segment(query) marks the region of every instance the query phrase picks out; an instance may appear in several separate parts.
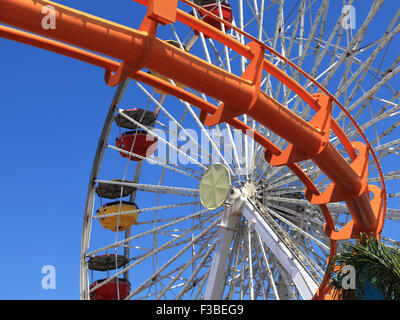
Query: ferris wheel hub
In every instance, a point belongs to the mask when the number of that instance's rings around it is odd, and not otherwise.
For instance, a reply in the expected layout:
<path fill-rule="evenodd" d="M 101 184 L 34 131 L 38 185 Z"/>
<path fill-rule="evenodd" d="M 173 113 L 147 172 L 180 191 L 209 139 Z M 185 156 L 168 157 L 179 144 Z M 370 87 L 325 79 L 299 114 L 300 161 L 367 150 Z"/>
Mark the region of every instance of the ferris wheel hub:
<path fill-rule="evenodd" d="M 245 197 L 250 198 L 250 199 L 255 197 L 257 192 L 257 189 L 255 184 L 251 182 L 246 182 L 244 186 L 241 189 L 242 193 Z"/>
<path fill-rule="evenodd" d="M 219 208 L 224 205 L 228 198 L 230 193 L 231 187 L 231 179 L 230 174 L 228 169 L 225 165 L 217 163 L 211 166 L 206 170 L 201 180 L 199 189 L 200 197 L 201 202 L 204 207 L 210 210 L 214 210 Z"/>

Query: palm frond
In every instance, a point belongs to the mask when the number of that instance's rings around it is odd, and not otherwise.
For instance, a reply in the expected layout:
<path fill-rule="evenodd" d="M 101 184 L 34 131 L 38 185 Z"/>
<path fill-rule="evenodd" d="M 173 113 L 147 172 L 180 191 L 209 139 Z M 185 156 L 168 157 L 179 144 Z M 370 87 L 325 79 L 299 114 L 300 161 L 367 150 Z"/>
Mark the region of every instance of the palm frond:
<path fill-rule="evenodd" d="M 345 244 L 342 251 L 337 254 L 331 267 L 337 266 L 332 271 L 331 281 L 335 289 L 334 293 L 338 299 L 351 299 L 349 298 L 366 299 L 371 298 L 371 294 L 376 293 L 372 296 L 376 298 L 380 296 L 384 299 L 393 300 L 400 300 L 400 249 L 388 246 L 379 241 L 373 236 L 368 236 L 361 234 L 359 240 L 355 243 L 349 243 Z M 349 265 L 354 267 L 356 274 L 356 289 L 347 289 L 342 287 L 343 281 L 347 275 L 341 272 L 343 265 Z"/>

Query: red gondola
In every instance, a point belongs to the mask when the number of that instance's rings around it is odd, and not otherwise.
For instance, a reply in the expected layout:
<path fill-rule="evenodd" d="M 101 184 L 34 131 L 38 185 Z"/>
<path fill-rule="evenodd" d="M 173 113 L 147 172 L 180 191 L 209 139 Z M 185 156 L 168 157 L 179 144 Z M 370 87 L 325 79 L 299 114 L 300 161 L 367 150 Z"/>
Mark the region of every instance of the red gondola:
<path fill-rule="evenodd" d="M 129 294 L 131 289 L 130 281 L 120 278 L 122 279 L 114 279 L 107 283 L 90 293 L 90 300 L 122 300 L 126 298 Z M 90 285 L 90 289 L 94 288 L 94 287 L 108 279 L 102 279 L 96 281 Z"/>
<path fill-rule="evenodd" d="M 209 11 L 220 18 L 220 13 L 218 3 L 217 1 L 206 1 L 203 0 L 199 1 L 194 1 L 204 9 Z M 233 15 L 231 6 L 222 0 L 221 5 L 222 18 L 227 22 L 232 23 L 233 19 Z M 218 29 L 222 31 L 221 23 L 213 17 L 209 16 L 202 12 L 198 12 L 200 19 Z M 231 28 L 225 25 L 225 32 Z M 194 33 L 199 36 L 199 32 L 195 30 Z M 208 38 L 207 36 L 204 37 Z"/>
<path fill-rule="evenodd" d="M 145 158 L 151 156 L 156 151 L 157 145 L 157 138 L 149 134 L 143 130 L 136 130 L 130 131 L 124 133 L 116 139 L 116 146 L 128 152 L 133 153 Z M 144 159 L 122 152 L 120 152 L 121 156 L 129 159 L 133 161 L 140 161 Z"/>

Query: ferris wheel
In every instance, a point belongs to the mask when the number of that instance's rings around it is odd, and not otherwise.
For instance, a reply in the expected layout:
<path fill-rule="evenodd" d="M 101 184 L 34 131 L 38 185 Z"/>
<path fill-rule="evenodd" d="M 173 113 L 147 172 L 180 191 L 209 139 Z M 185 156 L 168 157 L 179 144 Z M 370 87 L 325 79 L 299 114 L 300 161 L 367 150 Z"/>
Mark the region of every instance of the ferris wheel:
<path fill-rule="evenodd" d="M 95 298 L 103 286 L 120 286 L 119 299 L 311 299 L 323 280 L 332 246 L 324 231 L 326 221 L 321 210 L 306 199 L 302 182 L 287 166 L 272 166 L 265 160 L 263 146 L 230 124 L 220 123 L 209 129 L 201 119 L 201 114 L 188 103 L 137 82 L 129 84 L 122 83 L 105 127 L 110 131 L 108 143 L 103 145 L 105 157 L 121 156 L 119 172 L 115 166 L 102 177 L 100 169 L 88 196 L 98 195 L 86 214 L 92 218 L 85 227 L 83 256 L 91 260 L 108 261 L 111 274 L 99 281 L 94 278 L 91 287 L 83 293 Z M 326 22 L 330 1 L 292 3 L 259 1 L 194 1 L 200 6 L 275 49 L 284 57 L 305 68 L 310 75 L 335 93 L 349 112 L 353 111 L 362 130 L 371 132 L 370 141 L 379 149 L 380 161 L 393 154 L 390 148 L 399 143 L 391 125 L 378 130 L 378 122 L 391 118 L 398 108 L 398 96 L 391 84 L 397 72 L 376 69 L 373 63 L 385 47 L 398 32 L 397 14 L 393 18 L 381 40 L 365 48 L 363 41 L 369 24 L 383 2 L 376 1 L 359 31 L 352 36 L 343 26 L 346 11 L 340 12 L 329 34 Z M 171 44 L 231 73 L 244 74 L 250 62 L 228 47 L 197 31 L 170 25 L 163 38 Z M 296 93 L 266 73 L 260 77 L 261 88 L 307 122 L 312 118 L 309 108 Z M 196 8 L 192 8 L 191 14 L 217 28 L 242 44 L 246 42 L 244 36 Z M 306 158 L 299 165 L 323 191 L 332 183 L 323 171 Z M 288 142 L 244 114 L 241 121 L 283 149 Z M 329 205 L 333 222 L 339 230 L 349 221 L 349 211 L 343 202 Z M 360 134 L 342 112 L 335 118 L 348 138 L 355 141 Z M 276 55 L 266 53 L 265 58 L 295 79 L 301 76 Z M 110 233 L 107 242 L 101 220 L 112 220 L 113 228 L 121 228 L 120 236 Z M 320 89 L 306 78 L 301 85 L 313 95 Z M 222 102 L 188 88 L 190 92 L 217 105 Z M 336 135 L 328 137 L 334 147 L 342 144 Z M 155 157 L 148 148 L 158 143 L 159 154 Z M 386 172 L 386 179 L 398 179 L 398 172 Z M 93 273 L 93 269 L 82 260 L 83 272 Z M 125 98 L 124 91 L 135 91 L 134 99 Z M 109 192 L 112 202 L 104 204 L 104 192 Z M 368 89 L 370 78 L 377 78 L 376 86 Z M 141 93 L 146 102 L 137 106 L 137 97 Z M 90 237 L 94 250 L 86 248 Z M 378 91 L 392 91 L 380 97 Z M 358 56 L 366 56 L 368 50 L 369 58 L 365 61 Z M 170 78 L 172 85 L 183 86 Z M 129 198 L 130 206 L 122 201 Z M 117 265 L 120 258 L 126 263 Z M 101 207 L 97 215 L 93 212 Z M 371 170 L 374 164 L 371 156 Z"/>
<path fill-rule="evenodd" d="M 396 161 L 400 151 L 399 56 L 393 56 L 391 49 L 399 45 L 400 10 L 397 6 L 382 24 L 381 12 L 387 13 L 389 2 L 383 0 L 365 1 L 359 11 L 354 0 L 344 1 L 339 8 L 336 0 L 253 0 L 175 1 L 137 0 L 132 6 L 149 6 L 128 54 L 111 54 L 129 40 L 104 53 L 124 61 L 105 73 L 106 83 L 117 88 L 100 136 L 87 194 L 81 245 L 80 284 L 82 299 L 214 299 L 330 299 L 328 263 L 344 243 L 358 239 L 360 232 L 372 233 L 392 246 L 399 240 L 395 232 L 400 219 L 398 186 L 400 175 Z M 135 31 L 111 24 L 106 26 L 126 36 Z M 106 22 L 85 14 L 85 19 L 102 29 Z M 59 34 L 58 38 L 79 46 L 78 40 Z M 79 59 L 91 62 L 94 57 L 75 51 Z M 69 13 L 66 7 L 56 6 L 64 15 Z"/>

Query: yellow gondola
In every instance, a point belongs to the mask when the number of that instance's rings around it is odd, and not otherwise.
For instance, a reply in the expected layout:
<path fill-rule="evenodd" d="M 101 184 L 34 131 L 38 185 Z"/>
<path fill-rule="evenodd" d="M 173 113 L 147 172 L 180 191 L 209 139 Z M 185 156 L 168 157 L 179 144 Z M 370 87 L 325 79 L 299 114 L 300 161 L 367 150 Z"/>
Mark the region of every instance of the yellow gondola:
<path fill-rule="evenodd" d="M 134 211 L 138 209 L 137 205 L 135 203 L 126 201 L 114 201 L 116 202 L 107 203 L 97 210 L 98 217 L 101 224 L 103 228 L 108 229 L 115 232 L 118 231 L 122 231 L 126 230 L 132 226 L 136 224 L 138 217 L 138 212 L 126 213 L 127 212 Z"/>

